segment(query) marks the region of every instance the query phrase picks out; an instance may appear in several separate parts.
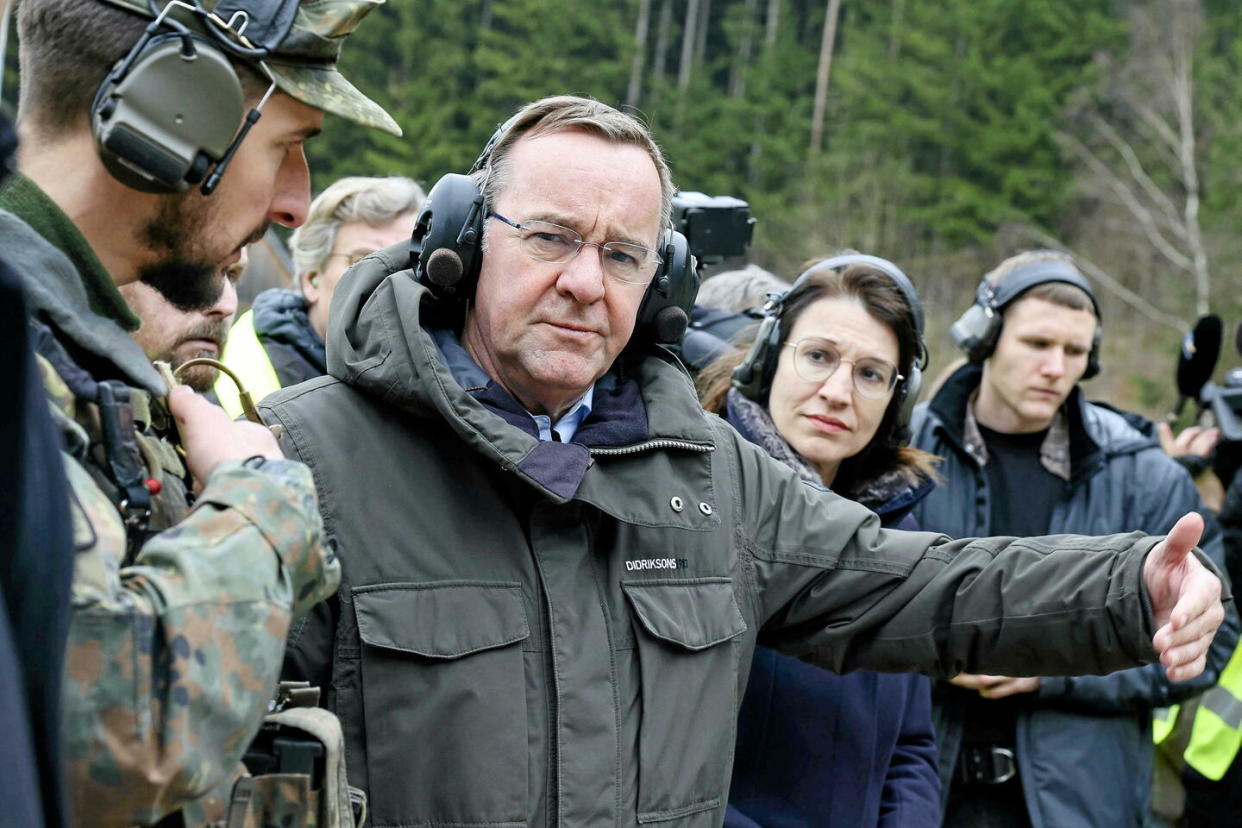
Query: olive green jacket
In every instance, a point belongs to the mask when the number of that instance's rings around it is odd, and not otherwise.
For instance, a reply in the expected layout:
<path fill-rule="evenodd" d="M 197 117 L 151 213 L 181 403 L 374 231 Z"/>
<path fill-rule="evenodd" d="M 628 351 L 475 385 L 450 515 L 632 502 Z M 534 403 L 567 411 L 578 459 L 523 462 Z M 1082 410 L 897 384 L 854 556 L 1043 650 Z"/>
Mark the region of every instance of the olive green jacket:
<path fill-rule="evenodd" d="M 420 320 L 431 302 L 409 272 L 406 253 L 396 247 L 374 254 L 351 271 L 335 298 L 328 338 L 329 376 L 279 391 L 261 405 L 265 418 L 283 424 L 285 451 L 313 467 L 326 531 L 337 543 L 344 575 L 337 601 L 314 612 L 292 632 L 286 673 L 322 684 L 345 729 L 350 780 L 369 790 L 374 826 L 720 826 L 724 816 L 734 743 L 736 714 L 756 641 L 839 670 L 921 671 L 947 677 L 963 670 L 1018 675 L 1109 671 L 1150 661 L 1150 616 L 1140 581 L 1142 559 L 1156 540 L 1137 536 L 954 541 L 932 534 L 889 531 L 865 508 L 802 481 L 698 405 L 690 381 L 675 359 L 654 351 L 637 366 L 648 435 L 625 446 L 540 443 L 458 386 Z M 589 417 L 574 440 L 591 433 Z"/>

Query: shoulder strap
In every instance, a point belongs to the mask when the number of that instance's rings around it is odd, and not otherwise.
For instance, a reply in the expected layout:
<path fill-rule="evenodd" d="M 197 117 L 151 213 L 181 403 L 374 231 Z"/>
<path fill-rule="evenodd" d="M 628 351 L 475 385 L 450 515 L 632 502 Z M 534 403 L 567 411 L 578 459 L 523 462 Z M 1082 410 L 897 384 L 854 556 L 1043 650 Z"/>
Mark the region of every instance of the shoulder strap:
<path fill-rule="evenodd" d="M 103 449 L 102 473 L 111 485 L 107 489 L 124 521 L 131 554 L 145 541 L 147 526 L 151 513 L 151 493 L 146 484 L 147 474 L 145 460 L 138 446 L 130 387 L 117 380 L 96 381 L 75 362 L 47 325 L 35 320 L 30 321 L 36 352 L 49 363 L 77 399 L 95 404 L 98 410 Z"/>

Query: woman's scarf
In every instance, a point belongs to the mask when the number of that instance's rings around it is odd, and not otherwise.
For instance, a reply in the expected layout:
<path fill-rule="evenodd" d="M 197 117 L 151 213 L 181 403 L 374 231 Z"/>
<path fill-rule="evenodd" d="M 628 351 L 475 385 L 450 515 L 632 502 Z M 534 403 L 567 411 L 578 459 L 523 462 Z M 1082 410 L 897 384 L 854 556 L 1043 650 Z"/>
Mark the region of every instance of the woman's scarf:
<path fill-rule="evenodd" d="M 765 407 L 747 398 L 736 389 L 731 388 L 726 395 L 726 418 L 746 439 L 762 448 L 772 457 L 795 471 L 803 480 L 822 486 L 822 478 L 801 455 L 796 452 L 780 435 L 769 413 Z"/>
<path fill-rule="evenodd" d="M 814 468 L 780 436 L 768 410 L 763 406 L 747 398 L 735 389 L 729 389 L 726 398 L 726 418 L 743 437 L 762 448 L 772 457 L 795 471 L 804 481 L 823 486 L 822 478 Z M 904 464 L 876 475 L 857 487 L 858 491 L 849 498 L 873 510 L 880 508 L 908 491 L 931 485 L 930 481 L 924 480 L 915 468 Z"/>

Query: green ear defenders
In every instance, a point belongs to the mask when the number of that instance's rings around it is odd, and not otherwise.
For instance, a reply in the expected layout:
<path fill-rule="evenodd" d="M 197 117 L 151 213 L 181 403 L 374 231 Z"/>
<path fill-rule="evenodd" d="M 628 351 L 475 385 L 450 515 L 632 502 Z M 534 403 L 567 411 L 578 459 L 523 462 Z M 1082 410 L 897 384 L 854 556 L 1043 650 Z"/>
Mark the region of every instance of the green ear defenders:
<path fill-rule="evenodd" d="M 293 22 L 299 0 L 223 0 L 210 13 L 197 2 L 170 0 L 154 18 L 128 53 L 116 63 L 97 91 L 90 112 L 92 130 L 102 162 L 115 178 L 137 191 L 174 194 L 199 184 L 205 196 L 213 192 L 243 139 L 258 118 L 274 86 L 249 113 L 245 113 L 242 86 L 229 57 L 250 60 L 266 71 L 261 60 L 285 37 Z M 171 15 L 175 11 L 186 12 L 196 24 L 194 29 Z"/>
<path fill-rule="evenodd" d="M 437 297 L 456 306 L 455 315 L 460 317 L 465 305 L 474 295 L 482 262 L 482 239 L 487 210 L 484 194 L 471 174 L 446 174 L 433 185 L 417 218 L 411 244 L 411 260 L 415 262 L 416 277 Z M 630 344 L 636 347 L 650 343 L 676 344 L 685 332 L 700 280 L 686 238 L 671 228 L 666 228 L 661 235 L 658 252 L 662 261 L 642 300 Z M 516 116 L 497 127 L 469 173 L 488 168 L 494 148 L 511 128 Z"/>
<path fill-rule="evenodd" d="M 1098 374 L 1100 369 L 1099 358 L 1101 334 L 1099 305 L 1091 285 L 1069 261 L 1051 260 L 1032 263 L 1018 268 L 1005 276 L 995 285 L 985 278 L 977 288 L 974 302 L 950 328 L 950 334 L 956 346 L 964 352 L 972 363 L 982 362 L 992 354 L 1000 334 L 1004 309 L 1030 289 L 1042 284 L 1060 282 L 1073 285 L 1083 290 L 1090 299 L 1095 310 L 1097 322 L 1086 369 L 1081 379 L 1088 379 Z"/>
<path fill-rule="evenodd" d="M 852 265 L 867 265 L 888 276 L 899 289 L 911 311 L 917 336 L 916 350 L 904 378 L 899 382 L 895 397 L 902 413 L 902 422 L 906 422 L 918 394 L 928 357 L 924 336 L 924 309 L 913 284 L 900 268 L 886 259 L 864 254 L 845 254 L 818 262 L 800 275 L 789 290 L 772 298 L 763 309 L 763 316 L 758 333 L 744 360 L 732 372 L 732 385 L 748 398 L 760 402 L 765 401 L 780 353 L 780 324 L 787 301 L 799 291 L 811 276 L 829 270 L 842 270 Z"/>

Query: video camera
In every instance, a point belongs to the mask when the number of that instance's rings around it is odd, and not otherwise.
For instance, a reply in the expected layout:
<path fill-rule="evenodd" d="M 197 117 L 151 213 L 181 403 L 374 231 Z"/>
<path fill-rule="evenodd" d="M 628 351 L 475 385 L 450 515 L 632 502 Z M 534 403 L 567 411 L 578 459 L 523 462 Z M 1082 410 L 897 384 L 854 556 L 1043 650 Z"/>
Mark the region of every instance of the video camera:
<path fill-rule="evenodd" d="M 1242 441 L 1242 367 L 1232 369 L 1227 374 L 1223 385 L 1217 385 L 1210 380 L 1219 359 L 1223 337 L 1223 323 L 1217 315 L 1207 315 L 1197 320 L 1193 329 L 1184 337 L 1179 354 L 1176 372 L 1176 382 L 1179 394 L 1178 403 L 1168 417 L 1170 423 L 1179 417 L 1187 402 L 1194 399 L 1197 405 L 1196 420 L 1209 411 L 1224 441 L 1235 442 Z M 1235 330 L 1235 348 L 1242 357 L 1242 323 Z"/>
<path fill-rule="evenodd" d="M 1223 324 L 1219 316 L 1209 315 L 1199 319 L 1183 340 L 1177 364 L 1176 381 L 1179 394 L 1178 404 L 1168 417 L 1170 423 L 1177 419 L 1188 401 L 1195 400 L 1196 406 L 1195 420 L 1209 420 L 1221 431 L 1221 439 L 1217 446 L 1215 466 L 1218 475 L 1227 486 L 1237 472 L 1242 456 L 1242 366 L 1229 370 L 1221 386 L 1210 381 L 1219 358 L 1223 339 Z M 1242 357 L 1242 323 L 1235 330 L 1235 348 Z"/>
<path fill-rule="evenodd" d="M 708 196 L 700 192 L 680 191 L 673 197 L 672 222 L 674 227 L 688 239 L 690 253 L 694 256 L 700 267 L 717 264 L 729 258 L 742 256 L 751 242 L 756 219 L 750 216 L 749 203 L 731 196 Z"/>

